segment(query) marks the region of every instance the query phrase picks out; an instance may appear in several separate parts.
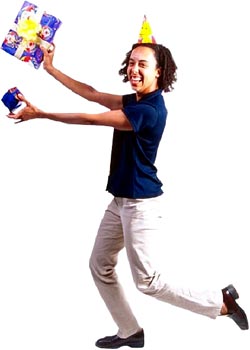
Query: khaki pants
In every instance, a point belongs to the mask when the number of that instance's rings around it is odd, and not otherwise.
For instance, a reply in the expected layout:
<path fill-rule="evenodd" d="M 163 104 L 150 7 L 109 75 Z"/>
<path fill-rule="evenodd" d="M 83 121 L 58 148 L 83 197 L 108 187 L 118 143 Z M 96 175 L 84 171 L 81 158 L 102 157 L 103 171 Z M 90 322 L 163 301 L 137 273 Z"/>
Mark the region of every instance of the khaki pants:
<path fill-rule="evenodd" d="M 90 267 L 94 281 L 107 307 L 119 329 L 117 334 L 123 339 L 137 332 L 140 328 L 136 319 L 125 297 L 122 287 L 119 282 L 115 270 L 119 251 L 125 247 L 134 282 L 138 290 L 146 294 L 168 303 L 215 319 L 219 314 L 223 302 L 223 298 L 221 290 L 213 291 L 207 290 L 199 291 L 195 291 L 188 288 L 172 286 L 162 279 L 159 273 L 153 266 L 151 256 L 156 253 L 150 249 L 157 243 L 157 235 L 161 227 L 161 223 L 162 219 L 160 211 L 161 196 L 159 197 L 144 199 L 131 199 L 114 197 L 106 210 L 98 231 L 90 260 Z"/>

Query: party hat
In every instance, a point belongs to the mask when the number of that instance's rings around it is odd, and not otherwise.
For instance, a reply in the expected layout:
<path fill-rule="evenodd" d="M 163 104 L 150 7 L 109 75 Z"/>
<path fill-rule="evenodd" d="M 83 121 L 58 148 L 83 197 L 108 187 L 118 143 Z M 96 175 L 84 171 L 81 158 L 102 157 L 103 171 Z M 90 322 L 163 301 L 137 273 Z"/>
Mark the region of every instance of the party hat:
<path fill-rule="evenodd" d="M 146 15 L 144 15 L 144 17 L 140 32 L 139 34 L 138 43 L 156 43 L 156 41 L 153 35 L 152 34 L 152 30 L 150 25 L 147 19 Z"/>

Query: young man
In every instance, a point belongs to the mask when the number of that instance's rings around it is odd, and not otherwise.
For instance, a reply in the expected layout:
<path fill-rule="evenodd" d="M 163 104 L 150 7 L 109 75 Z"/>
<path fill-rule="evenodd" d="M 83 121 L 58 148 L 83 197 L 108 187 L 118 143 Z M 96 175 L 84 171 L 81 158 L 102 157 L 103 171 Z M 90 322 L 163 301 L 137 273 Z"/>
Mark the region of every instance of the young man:
<path fill-rule="evenodd" d="M 113 196 L 101 222 L 90 259 L 90 268 L 96 285 L 109 311 L 118 327 L 117 335 L 101 338 L 96 342 L 96 346 L 102 348 L 118 348 L 122 346 L 139 347 L 144 347 L 144 333 L 132 312 L 117 277 L 115 270 L 118 255 L 121 249 L 125 248 L 136 287 L 142 292 L 173 305 L 213 318 L 222 315 L 227 315 L 234 320 L 241 329 L 248 329 L 248 322 L 246 314 L 235 301 L 238 297 L 237 290 L 231 285 L 221 290 L 206 290 L 199 292 L 186 288 L 180 288 L 173 286 L 162 280 L 160 273 L 154 268 L 150 257 L 151 239 L 154 239 L 161 217 L 159 210 L 162 192 L 162 184 L 157 175 L 157 170 L 154 164 L 158 148 L 165 126 L 167 112 L 162 93 L 172 90 L 172 86 L 176 79 L 176 66 L 170 51 L 163 46 L 155 43 L 136 43 L 127 54 L 119 73 L 124 76 L 123 82 L 129 82 L 134 93 L 122 96 L 99 92 L 87 84 L 74 80 L 57 69 L 53 65 L 54 50 L 49 52 L 44 49 L 44 68 L 50 75 L 75 93 L 90 101 L 95 102 L 107 107 L 109 111 L 95 114 L 77 113 L 51 113 L 42 111 L 28 102 L 22 95 L 18 97 L 27 104 L 24 108 L 15 115 L 10 113 L 9 117 L 21 121 L 25 121 L 35 118 L 45 118 L 56 121 L 73 124 L 94 125 L 108 126 L 114 128 L 113 143 L 107 189 Z"/>

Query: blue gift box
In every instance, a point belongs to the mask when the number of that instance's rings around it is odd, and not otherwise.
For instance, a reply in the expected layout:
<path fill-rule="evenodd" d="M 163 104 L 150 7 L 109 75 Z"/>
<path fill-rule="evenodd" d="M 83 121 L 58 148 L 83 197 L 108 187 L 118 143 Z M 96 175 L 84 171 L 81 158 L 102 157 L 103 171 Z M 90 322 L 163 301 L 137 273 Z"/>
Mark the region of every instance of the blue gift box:
<path fill-rule="evenodd" d="M 20 92 L 18 88 L 16 87 L 9 89 L 3 96 L 1 100 L 4 104 L 9 110 L 11 112 L 12 112 L 17 108 L 21 106 L 22 102 L 17 98 L 17 94 L 21 93 Z"/>
<path fill-rule="evenodd" d="M 28 62 L 30 64 L 35 68 L 38 69 L 43 60 L 43 53 L 40 47 L 40 45 L 47 47 L 52 43 L 56 32 L 62 23 L 60 19 L 43 11 L 36 5 L 27 1 L 26 0 L 23 4 L 16 17 L 12 27 L 7 34 L 2 44 L 1 49 L 13 56 L 24 62 Z M 18 35 L 18 29 L 19 23 L 26 19 L 31 19 L 37 22 L 40 26 L 41 30 L 38 32 L 35 40 L 27 40 L 21 36 Z"/>

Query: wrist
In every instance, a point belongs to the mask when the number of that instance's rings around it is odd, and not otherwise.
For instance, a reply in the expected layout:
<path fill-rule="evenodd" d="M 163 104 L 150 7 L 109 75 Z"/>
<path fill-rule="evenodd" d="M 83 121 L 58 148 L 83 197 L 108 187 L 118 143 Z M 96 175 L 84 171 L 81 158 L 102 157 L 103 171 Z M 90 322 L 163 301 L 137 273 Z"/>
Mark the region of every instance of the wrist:
<path fill-rule="evenodd" d="M 46 119 L 47 117 L 47 113 L 41 110 L 39 110 L 38 109 L 36 118 L 42 119 Z"/>
<path fill-rule="evenodd" d="M 49 74 L 53 76 L 55 75 L 56 69 L 53 65 L 49 65 L 51 66 L 44 66 L 45 71 Z"/>

